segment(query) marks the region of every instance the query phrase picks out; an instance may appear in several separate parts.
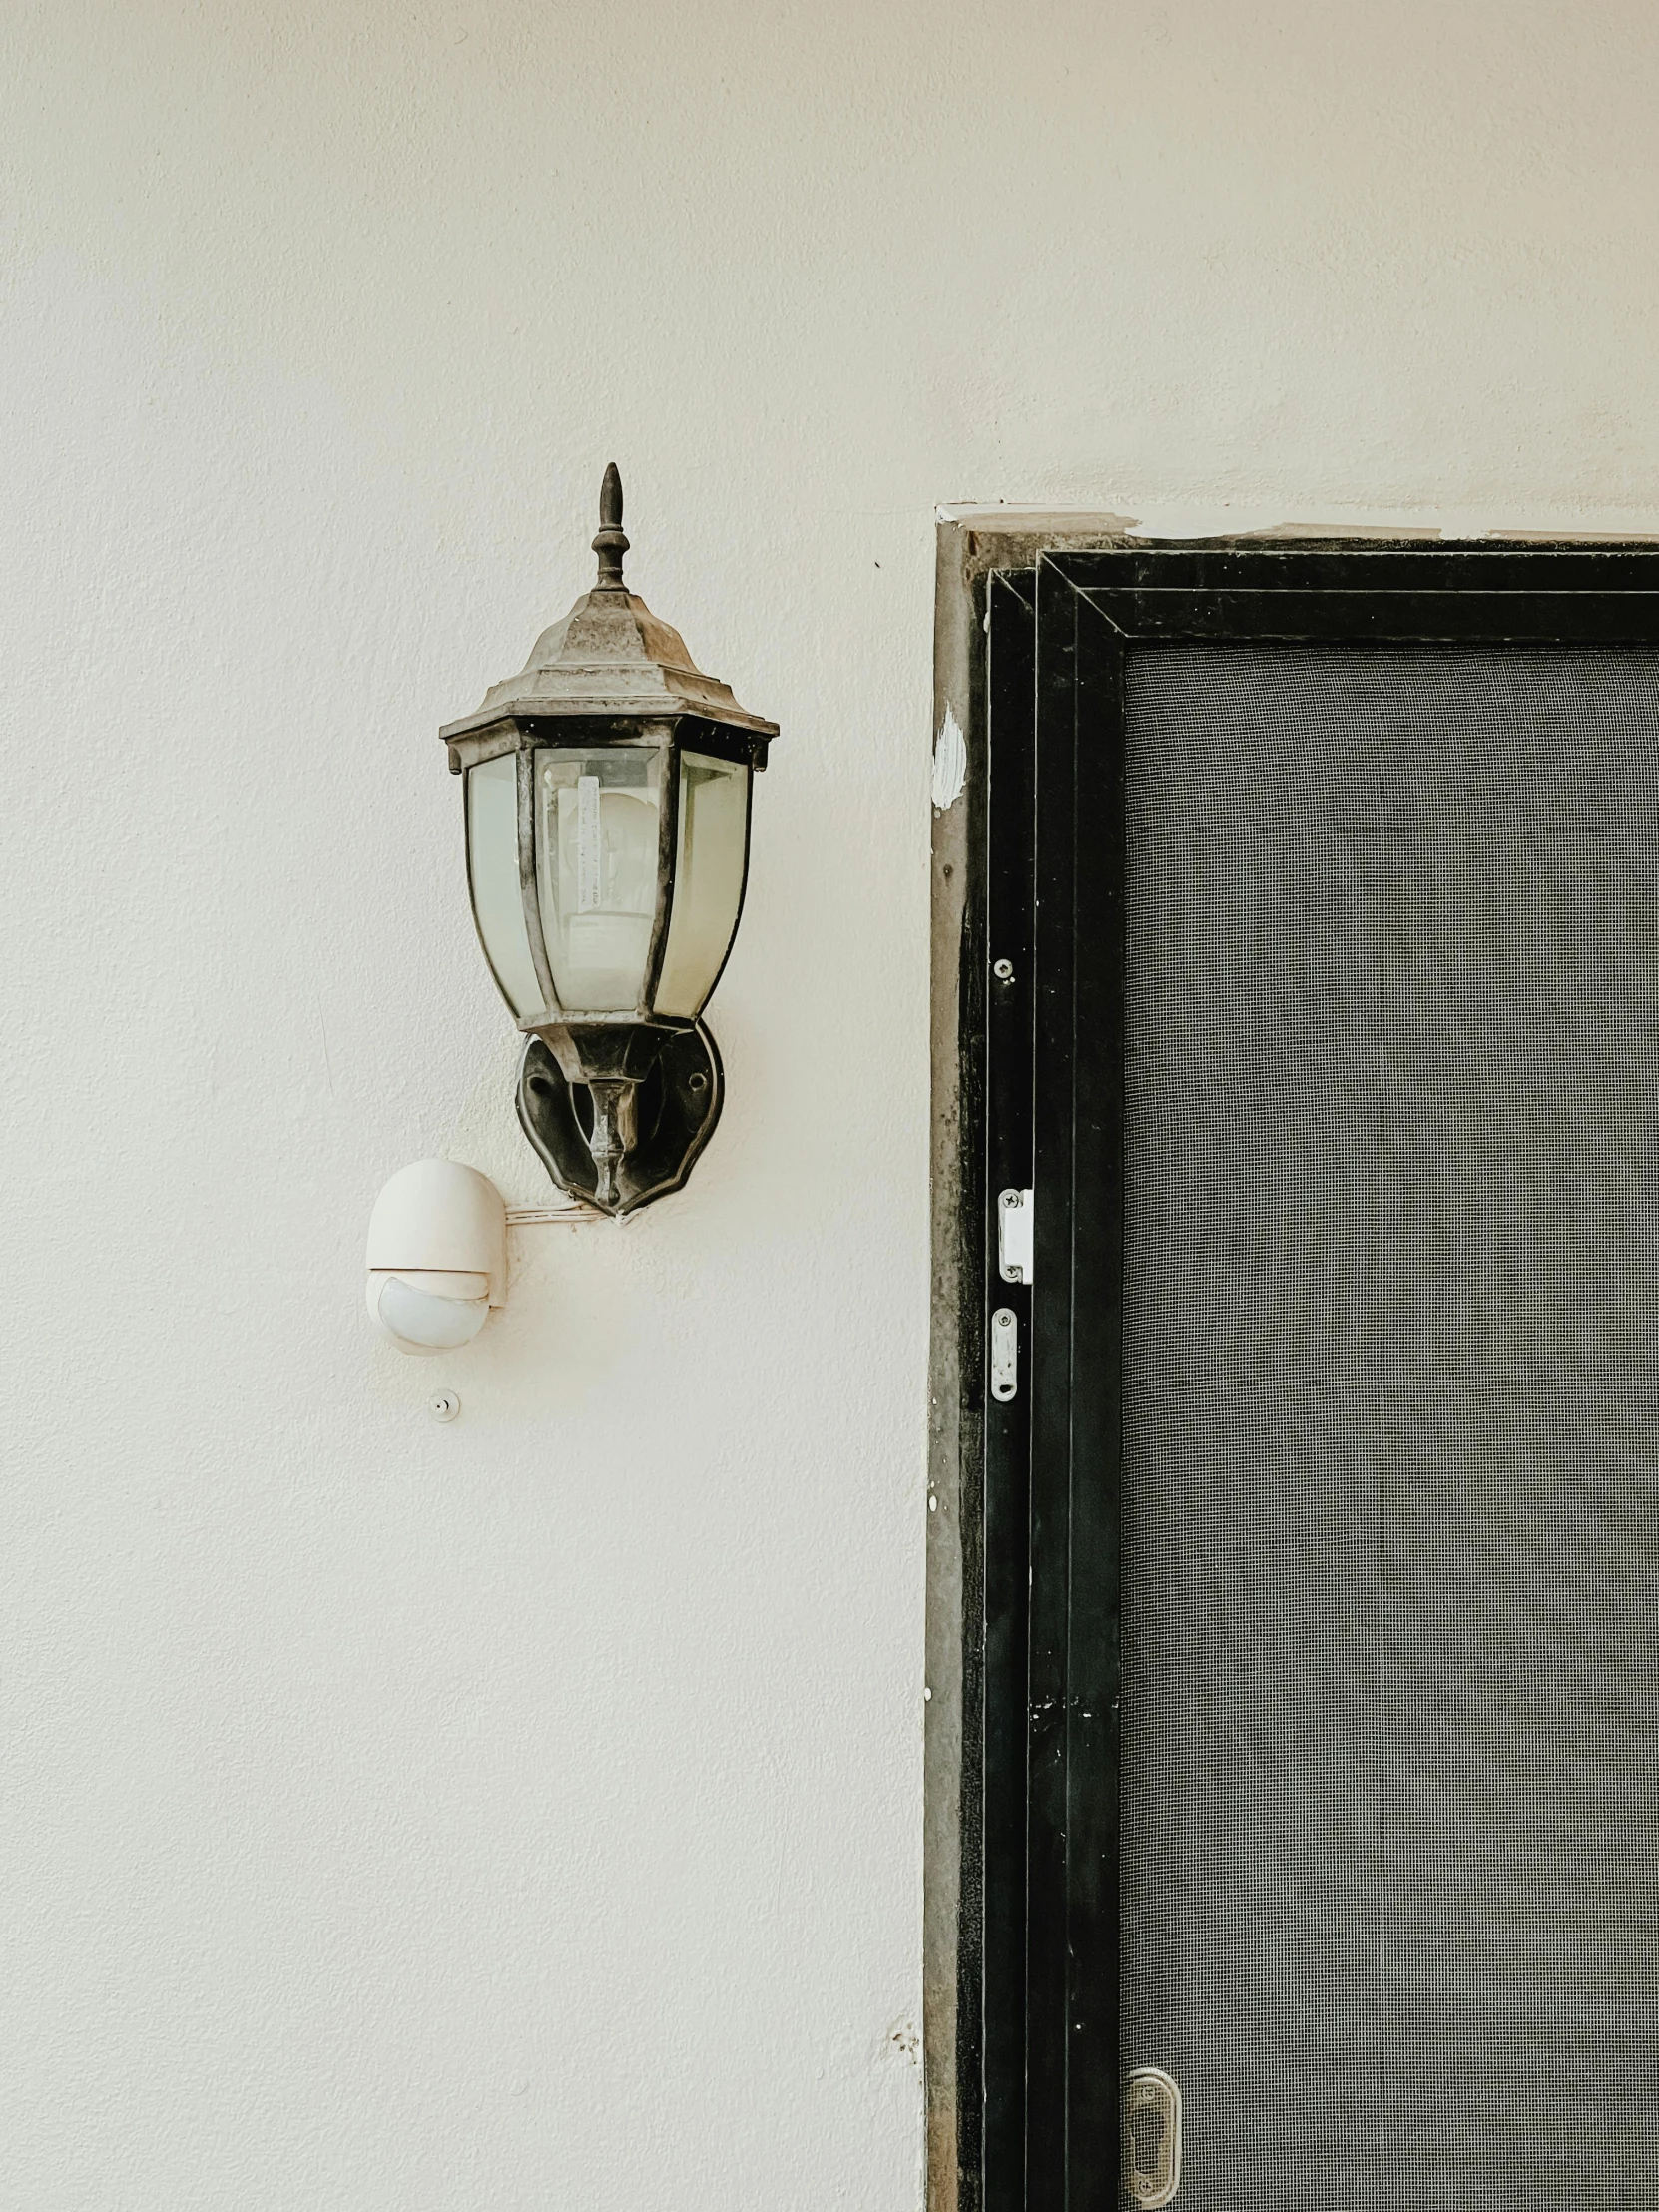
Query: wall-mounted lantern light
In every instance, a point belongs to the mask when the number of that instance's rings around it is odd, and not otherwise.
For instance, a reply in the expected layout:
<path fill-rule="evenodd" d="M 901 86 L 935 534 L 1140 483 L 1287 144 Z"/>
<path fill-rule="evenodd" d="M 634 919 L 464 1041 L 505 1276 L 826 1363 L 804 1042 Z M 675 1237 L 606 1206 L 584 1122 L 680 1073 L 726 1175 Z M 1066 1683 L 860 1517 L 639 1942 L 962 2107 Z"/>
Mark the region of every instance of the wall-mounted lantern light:
<path fill-rule="evenodd" d="M 700 1017 L 722 971 L 739 922 L 747 874 L 752 780 L 778 727 L 743 710 L 725 684 L 698 671 L 681 639 L 623 584 L 622 486 L 614 463 L 601 487 L 598 583 L 538 639 L 523 673 L 491 688 L 479 711 L 442 729 L 452 771 L 464 777 L 467 861 L 474 920 L 494 978 L 526 1038 L 518 1079 L 518 1118 L 556 1184 L 609 1214 L 623 1215 L 682 1186 L 719 1118 L 723 1079 L 718 1051 Z"/>

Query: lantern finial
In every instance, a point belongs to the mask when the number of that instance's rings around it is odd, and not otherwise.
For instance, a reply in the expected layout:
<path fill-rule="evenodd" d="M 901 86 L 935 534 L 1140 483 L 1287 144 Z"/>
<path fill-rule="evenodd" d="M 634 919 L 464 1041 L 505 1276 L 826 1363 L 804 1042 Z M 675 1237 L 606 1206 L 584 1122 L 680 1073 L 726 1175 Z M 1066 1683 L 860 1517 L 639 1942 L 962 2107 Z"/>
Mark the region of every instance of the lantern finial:
<path fill-rule="evenodd" d="M 607 465 L 600 493 L 600 529 L 593 542 L 593 548 L 599 556 L 599 569 L 596 590 L 626 593 L 622 572 L 622 560 L 630 542 L 622 529 L 623 493 L 619 469 L 614 461 Z"/>

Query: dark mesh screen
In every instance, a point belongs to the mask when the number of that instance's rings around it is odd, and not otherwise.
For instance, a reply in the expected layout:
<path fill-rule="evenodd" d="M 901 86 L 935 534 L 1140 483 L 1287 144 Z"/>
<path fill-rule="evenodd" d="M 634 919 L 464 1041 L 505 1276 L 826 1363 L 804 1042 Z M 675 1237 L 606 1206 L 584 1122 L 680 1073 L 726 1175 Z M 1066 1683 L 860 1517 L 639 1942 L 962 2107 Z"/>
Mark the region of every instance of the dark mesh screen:
<path fill-rule="evenodd" d="M 1131 661 L 1126 1470 L 1123 1504 L 1123 2063 L 1169 2070 L 1184 2090 L 1183 2212 L 1659 2205 L 1659 656 L 1553 650 L 1186 648 L 1145 650 Z"/>

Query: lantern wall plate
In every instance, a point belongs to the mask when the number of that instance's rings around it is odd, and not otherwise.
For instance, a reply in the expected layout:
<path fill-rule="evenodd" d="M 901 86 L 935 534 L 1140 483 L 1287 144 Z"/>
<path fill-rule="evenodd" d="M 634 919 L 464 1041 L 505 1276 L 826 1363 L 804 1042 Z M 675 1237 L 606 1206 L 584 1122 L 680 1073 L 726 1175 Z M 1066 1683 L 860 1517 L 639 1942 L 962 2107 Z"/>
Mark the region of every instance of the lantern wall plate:
<path fill-rule="evenodd" d="M 602 484 L 598 583 L 539 638 L 522 673 L 490 689 L 479 710 L 442 730 L 452 771 L 462 777 L 469 885 L 479 939 L 498 986 L 526 1039 L 517 1098 L 521 1123 L 556 1184 L 606 1213 L 626 1214 L 682 1185 L 718 1121 L 723 1084 L 719 1055 L 701 1017 L 735 939 L 747 881 L 752 785 L 778 727 L 741 707 L 728 686 L 698 670 L 682 640 L 623 584 L 622 482 L 613 462 Z"/>
<path fill-rule="evenodd" d="M 702 1023 L 669 1035 L 648 1074 L 634 1089 L 627 1104 L 634 1124 L 617 1173 L 616 1213 L 627 1213 L 682 1186 L 717 1125 L 723 1099 L 723 1071 L 713 1037 Z M 583 1106 L 583 1086 L 569 1082 L 545 1040 L 531 1035 L 521 1054 L 517 1103 L 521 1126 L 555 1182 L 566 1191 L 593 1204 L 599 1171 L 592 1152 L 592 1108 Z"/>

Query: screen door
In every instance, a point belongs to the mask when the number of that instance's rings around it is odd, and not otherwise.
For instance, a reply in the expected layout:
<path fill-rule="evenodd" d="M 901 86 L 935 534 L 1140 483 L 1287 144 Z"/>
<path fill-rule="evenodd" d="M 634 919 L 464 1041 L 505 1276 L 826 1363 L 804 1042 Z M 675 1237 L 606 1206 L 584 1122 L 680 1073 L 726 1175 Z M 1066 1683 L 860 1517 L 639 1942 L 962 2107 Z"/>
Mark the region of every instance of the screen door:
<path fill-rule="evenodd" d="M 1651 554 L 1433 549 L 1070 554 L 993 588 L 990 685 L 986 1357 L 1013 1335 L 1013 1391 L 986 1406 L 984 2192 L 988 2210 L 1178 2204 L 1186 2212 L 1659 2206 L 1659 631 Z M 1008 1206 L 1036 1223 L 1031 1259 L 1008 1278 Z"/>

